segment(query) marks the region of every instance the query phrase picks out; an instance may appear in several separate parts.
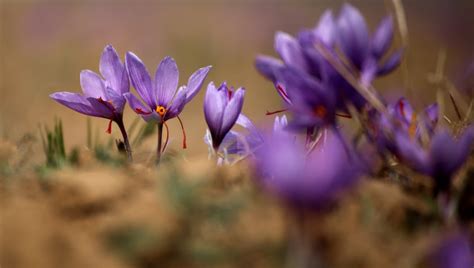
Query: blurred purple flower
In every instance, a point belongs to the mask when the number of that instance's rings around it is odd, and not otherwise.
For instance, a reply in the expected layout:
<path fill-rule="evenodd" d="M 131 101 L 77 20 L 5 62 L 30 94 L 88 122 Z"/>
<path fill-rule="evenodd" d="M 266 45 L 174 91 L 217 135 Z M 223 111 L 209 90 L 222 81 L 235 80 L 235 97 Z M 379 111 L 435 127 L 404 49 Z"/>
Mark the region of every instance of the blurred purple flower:
<path fill-rule="evenodd" d="M 78 112 L 86 115 L 105 118 L 111 120 L 107 132 L 110 133 L 112 121 L 121 122 L 125 101 L 123 94 L 129 92 L 129 81 L 126 71 L 115 50 L 111 45 L 105 47 L 100 60 L 100 72 L 105 80 L 93 71 L 87 70 L 83 70 L 80 74 L 80 81 L 83 94 L 67 92 L 57 92 L 50 95 L 50 97 L 61 104 Z"/>
<path fill-rule="evenodd" d="M 400 63 L 403 51 L 399 50 L 386 57 L 385 56 L 390 48 L 394 34 L 394 28 L 392 16 L 387 16 L 382 20 L 372 36 L 370 36 L 366 21 L 358 9 L 349 4 L 345 4 L 342 8 L 337 21 L 338 43 L 341 49 L 350 62 L 361 74 L 361 82 L 368 84 L 377 76 L 386 74 L 394 70 Z M 382 58 L 387 58 L 383 63 Z"/>
<path fill-rule="evenodd" d="M 426 131 L 429 137 L 433 136 L 439 117 L 439 109 L 437 104 L 435 103 L 428 106 L 424 109 L 423 113 L 417 114 L 407 99 L 403 97 L 392 104 L 387 105 L 387 110 L 388 114 L 383 115 L 374 110 L 369 111 L 369 134 L 381 152 L 387 150 L 395 154 L 397 153 L 395 143 L 393 137 L 393 132 L 398 132 L 403 133 L 413 139 L 420 140 L 422 131 Z"/>
<path fill-rule="evenodd" d="M 450 190 L 451 180 L 454 174 L 464 163 L 467 159 L 471 151 L 471 146 L 474 140 L 474 128 L 470 127 L 461 134 L 458 140 L 454 140 L 452 136 L 445 130 L 441 129 L 436 132 L 431 139 L 428 148 L 423 147 L 419 139 L 412 137 L 404 131 L 395 131 L 394 140 L 396 148 L 396 153 L 401 161 L 414 170 L 432 177 L 435 182 L 434 194 L 436 195 L 440 192 L 446 192 Z"/>
<path fill-rule="evenodd" d="M 474 264 L 474 258 L 471 247 L 469 239 L 467 234 L 455 234 L 445 238 L 436 248 L 430 255 L 428 261 L 431 266 L 429 267 L 444 268 L 472 268 Z"/>
<path fill-rule="evenodd" d="M 298 129 L 305 129 L 309 128 L 335 125 L 336 121 L 336 100 L 335 91 L 328 85 L 323 84 L 305 73 L 304 73 L 293 68 L 282 68 L 277 72 L 282 84 L 286 88 L 291 88 L 288 94 L 292 102 L 287 108 L 294 114 L 293 120 L 289 123 L 290 127 Z"/>
<path fill-rule="evenodd" d="M 230 130 L 238 119 L 242 109 L 245 91 L 245 88 L 239 88 L 234 91 L 233 88 L 229 88 L 225 82 L 221 84 L 217 89 L 212 81 L 208 86 L 207 89 L 204 101 L 204 111 L 205 117 L 212 139 L 212 146 L 217 153 L 219 147 Z"/>
<path fill-rule="evenodd" d="M 329 130 L 326 137 L 319 143 L 317 148 L 308 155 L 303 144 L 294 139 L 288 139 L 288 136 L 277 133 L 267 136 L 264 143 L 256 152 L 255 168 L 264 187 L 294 206 L 301 208 L 324 209 L 337 199 L 342 191 L 349 189 L 357 180 L 361 174 L 360 164 L 354 154 L 349 155 L 343 140 L 334 131 Z"/>
<path fill-rule="evenodd" d="M 371 38 L 370 37 L 365 20 L 357 9 L 346 3 L 342 8 L 339 16 L 335 18 L 331 10 L 325 11 L 316 26 L 312 29 L 306 29 L 300 32 L 297 39 L 286 33 L 278 32 L 275 36 L 275 49 L 282 60 L 266 56 L 258 56 L 256 60 L 256 67 L 259 72 L 274 83 L 278 92 L 288 106 L 295 114 L 294 120 L 297 125 L 321 125 L 322 121 L 334 125 L 336 112 L 337 111 L 347 114 L 347 104 L 351 103 L 358 109 L 362 109 L 367 102 L 359 93 L 334 67 L 327 59 L 327 55 L 323 55 L 318 46 L 323 46 L 332 58 L 360 80 L 362 84 L 368 85 L 377 77 L 388 73 L 395 69 L 400 63 L 402 52 L 398 51 L 386 57 L 393 40 L 393 21 L 391 17 L 384 18 Z M 302 89 L 295 89 L 295 80 L 311 81 Z M 337 47 L 345 54 L 347 60 L 340 59 Z M 323 121 L 320 116 L 314 116 L 314 111 L 321 115 L 325 114 Z M 293 78 L 288 82 L 288 72 Z M 310 96 L 312 101 L 307 101 Z"/>
<path fill-rule="evenodd" d="M 128 92 L 123 96 L 128 100 L 130 107 L 146 121 L 154 120 L 161 123 L 178 116 L 182 111 L 184 107 L 199 91 L 211 67 L 209 66 L 201 68 L 191 75 L 186 86 L 181 86 L 178 90 L 179 72 L 176 63 L 171 57 L 165 57 L 160 63 L 157 68 L 153 82 L 143 62 L 132 52 L 126 53 L 126 65 L 132 84 L 143 101 L 145 102 L 146 106 L 134 95 Z"/>

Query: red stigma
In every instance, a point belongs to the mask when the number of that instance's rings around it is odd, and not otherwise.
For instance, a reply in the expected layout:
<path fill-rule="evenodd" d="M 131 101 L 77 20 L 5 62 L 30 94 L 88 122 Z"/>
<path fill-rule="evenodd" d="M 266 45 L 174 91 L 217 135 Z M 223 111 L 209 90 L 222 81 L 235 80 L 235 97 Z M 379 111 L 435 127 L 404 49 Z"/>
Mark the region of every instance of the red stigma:
<path fill-rule="evenodd" d="M 289 109 L 280 109 L 282 110 L 270 111 L 267 110 L 266 114 L 267 116 L 270 115 L 276 114 L 284 112 L 285 112 Z"/>
<path fill-rule="evenodd" d="M 136 108 L 135 111 L 137 114 L 146 115 L 151 114 L 151 112 L 147 112 L 149 113 L 143 111 L 141 108 Z"/>
<path fill-rule="evenodd" d="M 166 137 L 163 149 L 162 148 L 162 152 L 165 152 L 166 149 L 169 141 L 169 129 L 167 123 L 166 125 L 166 121 L 163 122 L 163 123 L 165 127 L 166 133 Z"/>
<path fill-rule="evenodd" d="M 399 103 L 399 109 L 401 114 L 405 119 L 406 117 L 404 108 L 404 104 L 402 100 L 400 100 Z"/>
<path fill-rule="evenodd" d="M 111 134 L 112 132 L 112 120 L 110 120 L 108 124 L 108 128 L 106 129 L 106 133 Z"/>
<path fill-rule="evenodd" d="M 177 118 L 178 119 L 181 126 L 182 131 L 183 135 L 183 149 L 186 149 L 187 147 L 186 138 L 186 134 L 182 121 L 178 115 Z"/>
<path fill-rule="evenodd" d="M 289 97 L 286 92 L 284 88 L 279 84 L 277 84 L 276 87 L 278 91 L 278 93 L 279 91 L 281 95 L 282 94 L 285 98 L 289 99 Z"/>

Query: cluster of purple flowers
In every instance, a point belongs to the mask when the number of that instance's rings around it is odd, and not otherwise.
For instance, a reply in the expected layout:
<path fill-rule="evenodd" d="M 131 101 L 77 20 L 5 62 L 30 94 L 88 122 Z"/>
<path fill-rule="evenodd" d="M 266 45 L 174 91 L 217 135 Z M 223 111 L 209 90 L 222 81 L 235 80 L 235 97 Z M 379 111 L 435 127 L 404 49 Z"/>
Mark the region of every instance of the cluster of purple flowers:
<path fill-rule="evenodd" d="M 233 89 L 224 82 L 218 87 L 212 82 L 208 84 L 204 100 L 204 116 L 208 126 L 208 131 L 204 139 L 209 146 L 210 153 L 221 163 L 234 163 L 245 158 L 250 158 L 263 186 L 296 207 L 321 209 L 336 201 L 342 191 L 350 189 L 360 177 L 370 171 L 371 161 L 364 157 L 355 142 L 348 142 L 339 121 L 340 117 L 359 119 L 366 139 L 382 157 L 389 156 L 418 172 L 433 178 L 435 197 L 440 193 L 449 194 L 452 178 L 469 156 L 474 138 L 474 129 L 467 126 L 459 138 L 455 138 L 444 128 L 439 125 L 440 112 L 437 104 L 430 105 L 422 113 L 417 113 L 406 98 L 402 98 L 392 104 L 385 101 L 379 92 L 374 91 L 372 84 L 374 80 L 395 70 L 402 60 L 403 49 L 392 49 L 394 34 L 394 23 L 391 15 L 383 18 L 375 31 L 371 33 L 362 14 L 353 6 L 345 3 L 337 16 L 330 10 L 325 12 L 315 28 L 302 30 L 296 37 L 280 32 L 275 35 L 275 49 L 280 59 L 267 56 L 257 56 L 256 67 L 260 73 L 272 82 L 284 104 L 282 112 L 288 112 L 288 116 L 275 117 L 273 131 L 260 131 L 242 112 L 245 92 L 244 88 Z M 99 69 L 102 76 L 88 70 L 82 72 L 80 77 L 83 94 L 59 92 L 50 95 L 54 100 L 80 113 L 110 120 L 108 129 L 110 133 L 112 121 L 120 127 L 130 160 L 132 151 L 129 144 L 123 121 L 124 106 L 127 101 L 131 109 L 146 121 L 153 121 L 157 123 L 159 133 L 157 150 L 158 160 L 163 150 L 161 137 L 163 128 L 169 119 L 177 118 L 181 124 L 180 113 L 199 91 L 212 66 L 200 68 L 190 76 L 187 84 L 178 88 L 179 72 L 175 61 L 170 57 L 165 57 L 158 66 L 153 80 L 142 61 L 132 52 L 126 53 L 124 65 L 112 46 L 107 46 L 102 55 Z M 130 93 L 130 81 L 140 98 Z M 243 131 L 232 130 L 235 125 L 242 127 Z"/>

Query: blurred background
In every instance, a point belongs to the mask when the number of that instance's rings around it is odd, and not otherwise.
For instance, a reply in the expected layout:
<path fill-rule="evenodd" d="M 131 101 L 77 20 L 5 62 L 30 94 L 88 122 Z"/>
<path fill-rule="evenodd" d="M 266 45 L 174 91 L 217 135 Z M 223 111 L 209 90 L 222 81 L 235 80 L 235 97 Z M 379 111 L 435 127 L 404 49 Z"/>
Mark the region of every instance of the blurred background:
<path fill-rule="evenodd" d="M 186 83 L 190 74 L 202 66 L 214 65 L 205 84 L 211 81 L 218 83 L 225 81 L 236 87 L 243 86 L 247 89 L 244 112 L 258 124 L 264 121 L 266 110 L 276 110 L 282 105 L 272 85 L 257 73 L 254 67 L 254 59 L 257 54 L 275 55 L 273 48 L 273 38 L 276 31 L 284 31 L 294 35 L 302 28 L 313 27 L 324 10 L 331 7 L 336 13 L 345 1 L 316 0 L 312 1 L 294 0 L 198 1 L 194 0 L 156 1 L 90 0 L 82 1 L 34 0 L 0 0 L 0 137 L 17 141 L 25 133 L 38 133 L 38 124 L 52 124 L 55 115 L 63 120 L 67 147 L 84 146 L 86 139 L 86 117 L 62 106 L 49 99 L 48 95 L 55 91 L 67 91 L 80 92 L 79 74 L 84 68 L 98 72 L 99 57 L 105 45 L 112 44 L 122 57 L 128 51 L 133 51 L 144 61 L 150 72 L 154 73 L 156 66 L 164 56 L 170 55 L 177 61 L 180 72 L 180 84 Z M 376 87 L 387 91 L 400 89 L 409 86 L 417 97 L 416 103 L 419 107 L 435 100 L 434 90 L 427 80 L 427 74 L 435 70 L 437 57 L 440 51 L 446 51 L 448 72 L 455 77 L 474 55 L 474 1 L 410 0 L 403 1 L 407 17 L 409 37 L 409 48 L 406 55 L 409 79 L 400 70 L 377 82 Z M 198 95 L 185 109 L 182 116 L 188 136 L 188 155 L 208 153 L 202 139 L 206 128 L 202 108 L 205 85 Z M 383 16 L 394 11 L 392 1 L 365 0 L 361 1 L 347 1 L 357 6 L 367 18 L 369 27 L 373 30 Z M 173 120 L 170 124 L 172 147 L 177 149 L 181 143 L 181 132 L 177 121 Z M 105 132 L 108 122 L 103 119 L 92 119 L 93 128 L 104 141 L 109 138 Z M 125 122 L 128 126 L 136 116 L 127 106 L 125 113 Z M 155 147 L 155 139 L 145 143 Z M 111 134 L 119 138 L 118 128 Z M 395 45 L 402 45 L 398 36 Z"/>

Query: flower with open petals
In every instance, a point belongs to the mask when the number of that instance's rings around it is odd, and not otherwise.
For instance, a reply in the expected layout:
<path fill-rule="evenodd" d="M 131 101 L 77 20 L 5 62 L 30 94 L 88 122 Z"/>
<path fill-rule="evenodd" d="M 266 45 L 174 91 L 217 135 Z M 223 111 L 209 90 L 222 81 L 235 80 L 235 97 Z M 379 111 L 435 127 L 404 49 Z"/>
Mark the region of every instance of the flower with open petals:
<path fill-rule="evenodd" d="M 231 88 L 227 87 L 227 83 L 222 83 L 217 89 L 212 81 L 208 86 L 207 89 L 204 101 L 204 111 L 205 117 L 212 139 L 212 145 L 215 151 L 218 151 L 219 147 L 230 130 L 238 119 L 242 109 L 245 90 L 244 88 L 239 88 L 235 91 Z"/>
<path fill-rule="evenodd" d="M 110 45 L 105 47 L 100 60 L 100 72 L 103 78 L 94 72 L 89 70 L 83 70 L 80 74 L 80 81 L 83 94 L 68 92 L 57 92 L 50 95 L 50 97 L 61 104 L 78 112 L 86 115 L 105 118 L 110 120 L 109 126 L 106 132 L 110 133 L 111 129 L 111 122 L 114 121 L 118 123 L 122 121 L 122 117 L 125 101 L 123 94 L 129 92 L 129 82 L 127 73 L 114 48 Z"/>
<path fill-rule="evenodd" d="M 135 95 L 128 93 L 124 95 L 132 109 L 146 121 L 154 120 L 161 123 L 178 116 L 182 111 L 184 107 L 199 91 L 211 67 L 209 66 L 201 68 L 192 74 L 189 79 L 187 85 L 181 86 L 178 90 L 179 72 L 176 63 L 171 57 L 165 57 L 158 66 L 156 71 L 154 80 L 152 80 L 143 62 L 132 52 L 126 53 L 126 65 L 132 84 L 140 97 L 146 105 L 143 104 Z"/>
<path fill-rule="evenodd" d="M 332 204 L 342 192 L 352 187 L 361 174 L 361 166 L 356 156 L 349 151 L 340 136 L 332 130 L 328 130 L 327 134 L 313 151 L 309 155 L 304 145 L 293 139 L 289 139 L 287 135 L 282 135 L 277 132 L 266 137 L 264 143 L 256 152 L 255 168 L 265 189 L 275 194 L 293 206 L 300 208 L 323 209 Z"/>

